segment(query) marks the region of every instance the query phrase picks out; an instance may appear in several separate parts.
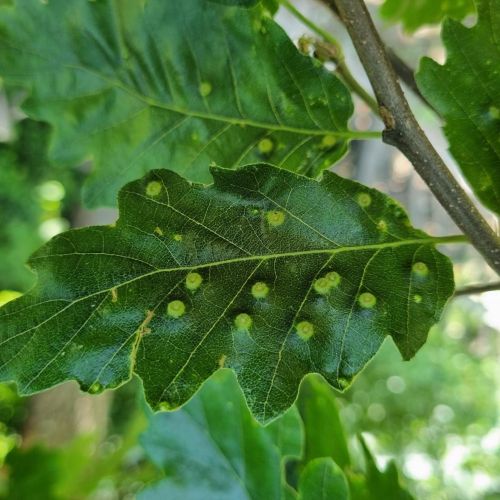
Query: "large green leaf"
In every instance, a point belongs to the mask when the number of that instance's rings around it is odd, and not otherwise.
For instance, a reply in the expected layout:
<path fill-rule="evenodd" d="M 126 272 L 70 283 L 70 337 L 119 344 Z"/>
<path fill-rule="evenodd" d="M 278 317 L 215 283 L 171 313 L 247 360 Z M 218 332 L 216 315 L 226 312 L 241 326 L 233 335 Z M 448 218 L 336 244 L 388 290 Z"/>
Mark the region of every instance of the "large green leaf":
<path fill-rule="evenodd" d="M 168 477 L 144 490 L 138 497 L 142 500 L 166 498 L 173 500 L 219 500 L 260 499 L 279 500 L 281 496 L 281 457 L 270 436 L 251 416 L 234 376 L 225 370 L 213 376 L 194 399 L 180 411 L 168 414 L 158 414 L 151 418 L 150 427 L 141 440 L 148 456 Z M 297 434 L 300 435 L 300 422 L 298 422 Z"/>
<path fill-rule="evenodd" d="M 170 168 L 197 182 L 210 182 L 208 166 L 212 162 L 229 167 L 260 161 L 267 161 L 313 177 L 347 151 L 347 138 L 354 136 L 347 130 L 347 121 L 352 112 L 352 102 L 348 91 L 340 81 L 310 58 L 301 54 L 273 19 L 261 15 L 261 8 L 245 9 L 221 5 L 203 0 L 183 0 L 179 2 L 160 0 L 120 0 L 119 4 L 112 0 L 93 2 L 86 0 L 16 0 L 17 8 L 0 8 L 0 74 L 8 84 L 30 88 L 30 97 L 23 108 L 29 115 L 52 124 L 55 129 L 51 153 L 55 161 L 73 164 L 90 155 L 95 162 L 85 195 L 89 205 L 114 204 L 120 186 L 154 168 Z"/>
<path fill-rule="evenodd" d="M 490 209 L 500 214 L 500 69 L 500 0 L 480 0 L 477 2 L 479 17 L 478 23 L 470 29 L 455 21 L 449 20 L 443 26 L 442 38 L 447 50 L 447 62 L 442 66 L 427 58 L 422 60 L 417 79 L 421 91 L 445 119 L 445 132 L 450 144 L 450 150 L 460 166 L 465 176 L 482 202 Z"/>
<path fill-rule="evenodd" d="M 412 32 L 424 25 L 440 23 L 446 16 L 461 19 L 474 10 L 473 0 L 386 0 L 380 10 L 382 17 L 394 22 L 401 22 L 406 30 Z"/>
<path fill-rule="evenodd" d="M 347 500 L 350 498 L 349 489 L 345 475 L 337 464 L 329 457 L 317 458 L 308 463 L 300 477 L 299 486 L 299 500 Z"/>
<path fill-rule="evenodd" d="M 124 187 L 119 196 L 120 217 L 115 227 L 100 226 L 74 230 L 57 236 L 32 256 L 29 264 L 38 274 L 38 284 L 30 293 L 0 308 L 0 380 L 16 380 L 23 395 L 38 391 L 69 379 L 76 379 L 86 391 L 95 392 L 122 384 L 134 371 L 142 378 L 147 398 L 154 408 L 174 409 L 188 400 L 206 378 L 223 365 L 235 369 L 251 409 L 260 421 L 268 421 L 292 406 L 302 377 L 312 371 L 321 373 L 334 387 L 345 388 L 379 348 L 386 336 L 391 335 L 406 360 L 425 342 L 429 327 L 436 322 L 453 289 L 452 267 L 448 259 L 437 251 L 433 244 L 457 238 L 433 238 L 411 227 L 403 209 L 384 194 L 326 171 L 321 182 L 267 165 L 251 165 L 238 170 L 212 169 L 215 183 L 208 187 L 189 183 L 173 172 L 159 169 Z"/>

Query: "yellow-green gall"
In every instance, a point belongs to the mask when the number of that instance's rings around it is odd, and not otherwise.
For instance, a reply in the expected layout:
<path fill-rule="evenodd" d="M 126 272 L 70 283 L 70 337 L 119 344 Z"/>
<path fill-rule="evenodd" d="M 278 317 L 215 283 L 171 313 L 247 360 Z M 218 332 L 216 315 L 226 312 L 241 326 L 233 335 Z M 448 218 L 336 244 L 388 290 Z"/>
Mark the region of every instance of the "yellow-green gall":
<path fill-rule="evenodd" d="M 332 147 L 336 144 L 337 141 L 334 135 L 325 135 L 322 140 L 320 146 L 321 149 L 328 149 Z"/>
<path fill-rule="evenodd" d="M 165 401 L 164 401 L 160 403 L 159 402 L 158 409 L 161 411 L 169 411 L 175 408 L 172 405 Z"/>
<path fill-rule="evenodd" d="M 413 273 L 420 277 L 425 277 L 427 276 L 429 271 L 427 266 L 425 263 L 421 262 L 417 262 L 413 264 L 412 269 Z"/>
<path fill-rule="evenodd" d="M 161 191 L 162 187 L 161 183 L 157 181 L 152 181 L 147 184 L 146 189 L 146 194 L 151 197 L 154 197 L 159 195 Z"/>
<path fill-rule="evenodd" d="M 314 325 L 308 321 L 300 321 L 296 326 L 296 330 L 297 334 L 301 339 L 306 341 L 308 340 L 313 336 L 314 332 Z"/>
<path fill-rule="evenodd" d="M 414 302 L 418 304 L 419 302 L 420 304 L 422 300 L 422 296 L 417 294 L 416 293 L 413 297 Z"/>
<path fill-rule="evenodd" d="M 325 279 L 327 279 L 330 283 L 332 287 L 337 287 L 340 282 L 341 279 L 339 274 L 337 272 L 333 271 L 331 272 L 330 272 L 325 275 Z"/>
<path fill-rule="evenodd" d="M 201 82 L 198 89 L 200 94 L 202 97 L 206 97 L 211 94 L 212 90 L 213 90 L 212 86 L 210 82 L 204 81 L 205 82 Z"/>
<path fill-rule="evenodd" d="M 500 119 L 500 111 L 497 107 L 493 106 L 492 105 L 489 109 L 488 113 L 491 118 L 496 120 Z"/>
<path fill-rule="evenodd" d="M 314 289 L 318 294 L 325 295 L 329 292 L 332 287 L 331 283 L 327 278 L 323 277 L 318 279 L 314 282 Z"/>
<path fill-rule="evenodd" d="M 373 308 L 376 304 L 377 300 L 375 296 L 372 294 L 368 292 L 364 292 L 358 297 L 358 301 L 361 307 L 366 308 Z"/>
<path fill-rule="evenodd" d="M 263 282 L 255 282 L 251 289 L 251 292 L 254 298 L 259 299 L 261 299 L 266 298 L 269 292 L 269 288 L 267 284 Z"/>
<path fill-rule="evenodd" d="M 178 242 L 182 241 L 183 238 L 181 234 L 174 234 L 173 237 L 174 240 Z"/>
<path fill-rule="evenodd" d="M 167 307 L 167 314 L 172 317 L 175 318 L 179 318 L 184 315 L 186 308 L 185 304 L 181 301 L 179 300 L 170 301 Z"/>
<path fill-rule="evenodd" d="M 386 232 L 388 228 L 387 224 L 385 220 L 382 219 L 378 221 L 377 225 L 377 229 L 383 232 Z"/>
<path fill-rule="evenodd" d="M 91 394 L 97 394 L 102 392 L 103 391 L 103 387 L 101 383 L 97 382 L 95 382 L 89 387 L 88 392 Z"/>
<path fill-rule="evenodd" d="M 324 276 L 319 278 L 315 281 L 313 286 L 315 291 L 319 294 L 324 295 L 328 294 L 332 288 L 336 287 L 340 282 L 340 277 L 338 273 L 332 271 L 328 273 Z"/>
<path fill-rule="evenodd" d="M 203 278 L 199 273 L 195 272 L 192 272 L 188 273 L 185 280 L 186 288 L 191 291 L 193 291 L 199 288 L 202 283 L 203 279 Z"/>
<path fill-rule="evenodd" d="M 251 317 L 251 316 L 246 313 L 240 313 L 235 317 L 234 322 L 235 325 L 238 330 L 248 330 L 251 328 L 253 321 Z"/>
<path fill-rule="evenodd" d="M 372 201 L 371 195 L 363 192 L 364 193 L 359 193 L 356 198 L 357 202 L 360 207 L 365 208 L 369 207 L 371 205 Z"/>
<path fill-rule="evenodd" d="M 274 144 L 272 140 L 268 138 L 263 138 L 258 144 L 258 148 L 260 153 L 263 154 L 269 154 L 273 151 L 274 147 Z"/>
<path fill-rule="evenodd" d="M 279 210 L 271 210 L 266 213 L 266 218 L 270 226 L 276 227 L 281 225 L 283 224 L 285 220 L 285 213 Z"/>

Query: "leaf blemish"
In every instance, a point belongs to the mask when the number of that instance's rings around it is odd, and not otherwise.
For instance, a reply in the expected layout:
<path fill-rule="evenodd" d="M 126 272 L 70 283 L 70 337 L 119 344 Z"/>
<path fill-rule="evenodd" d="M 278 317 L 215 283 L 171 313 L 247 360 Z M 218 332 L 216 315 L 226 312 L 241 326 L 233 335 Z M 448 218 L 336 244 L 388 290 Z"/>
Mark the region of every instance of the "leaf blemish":
<path fill-rule="evenodd" d="M 373 308 L 376 304 L 377 300 L 375 296 L 372 294 L 368 292 L 364 292 L 359 296 L 358 301 L 361 307 L 366 308 Z"/>
<path fill-rule="evenodd" d="M 151 197 L 154 197 L 159 195 L 161 191 L 162 187 L 162 185 L 157 181 L 151 181 L 147 184 L 146 189 L 146 194 Z"/>
<path fill-rule="evenodd" d="M 203 278 L 199 273 L 195 272 L 190 272 L 186 277 L 185 283 L 188 290 L 193 291 L 197 290 L 201 285 L 203 281 Z"/>
<path fill-rule="evenodd" d="M 246 313 L 240 313 L 235 317 L 234 322 L 235 325 L 238 330 L 244 331 L 248 331 L 252 325 L 253 321 L 251 317 L 251 316 Z"/>
<path fill-rule="evenodd" d="M 227 360 L 227 355 L 224 354 L 219 358 L 218 363 L 219 368 L 224 368 L 226 360 Z"/>
<path fill-rule="evenodd" d="M 338 286 L 340 282 L 340 275 L 336 272 L 333 271 L 328 273 L 323 277 L 317 279 L 314 283 L 314 289 L 317 293 L 321 295 L 325 295 L 329 293 L 332 289 Z"/>
<path fill-rule="evenodd" d="M 205 97 L 209 96 L 212 92 L 213 88 L 211 83 L 206 81 L 204 81 L 200 83 L 198 90 L 199 90 L 199 94 L 203 97 Z"/>
<path fill-rule="evenodd" d="M 174 300 L 170 302 L 169 303 L 167 307 L 167 314 L 172 317 L 176 319 L 179 318 L 184 315 L 186 308 L 185 304 L 180 300 Z"/>
<path fill-rule="evenodd" d="M 118 295 L 116 287 L 115 287 L 111 289 L 111 292 L 112 302 L 115 303 L 118 301 Z"/>
<path fill-rule="evenodd" d="M 296 326 L 296 330 L 297 334 L 302 340 L 306 341 L 310 339 L 313 335 L 314 333 L 314 325 L 308 321 L 300 321 Z"/>
<path fill-rule="evenodd" d="M 422 300 L 422 296 L 417 294 L 416 293 L 413 297 L 414 302 L 418 304 L 419 302 L 420 304 Z"/>
<path fill-rule="evenodd" d="M 154 230 L 154 234 L 155 233 L 160 236 L 163 236 L 164 234 L 161 228 L 157 226 Z"/>
<path fill-rule="evenodd" d="M 261 154 L 265 155 L 269 155 L 274 149 L 274 144 L 272 140 L 268 138 L 263 138 L 258 144 L 258 149 Z"/>
<path fill-rule="evenodd" d="M 413 273 L 420 277 L 425 277 L 427 276 L 429 272 L 428 267 L 425 263 L 421 262 L 417 262 L 413 264 L 412 269 Z"/>
<path fill-rule="evenodd" d="M 179 242 L 183 240 L 183 238 L 181 234 L 174 234 L 173 237 L 174 240 Z"/>
<path fill-rule="evenodd" d="M 271 210 L 266 213 L 266 218 L 270 226 L 276 227 L 281 225 L 284 223 L 285 219 L 285 215 L 282 211 L 276 210 Z"/>
<path fill-rule="evenodd" d="M 254 298 L 258 299 L 262 299 L 266 298 L 269 292 L 269 288 L 267 284 L 263 282 L 256 282 L 252 287 L 251 292 Z"/>
<path fill-rule="evenodd" d="M 358 205 L 363 208 L 366 208 L 370 206 L 372 202 L 372 199 L 369 193 L 359 193 L 356 198 Z"/>

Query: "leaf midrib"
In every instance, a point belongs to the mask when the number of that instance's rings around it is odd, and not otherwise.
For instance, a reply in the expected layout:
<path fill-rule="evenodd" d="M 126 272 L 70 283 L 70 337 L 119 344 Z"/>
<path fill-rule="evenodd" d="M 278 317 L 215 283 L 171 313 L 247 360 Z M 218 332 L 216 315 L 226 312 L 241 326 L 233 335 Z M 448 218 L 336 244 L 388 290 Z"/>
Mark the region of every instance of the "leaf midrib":
<path fill-rule="evenodd" d="M 380 137 L 381 132 L 375 131 L 370 132 L 356 131 L 348 129 L 344 130 L 333 130 L 326 128 L 316 128 L 312 129 L 269 123 L 260 122 L 246 118 L 237 118 L 200 111 L 189 110 L 173 105 L 168 105 L 163 102 L 144 95 L 116 80 L 89 68 L 82 66 L 71 64 L 66 64 L 61 63 L 62 67 L 69 70 L 83 71 L 91 74 L 101 79 L 113 87 L 117 88 L 150 106 L 155 107 L 186 116 L 215 121 L 242 126 L 247 126 L 275 131 L 288 132 L 308 136 L 318 136 L 331 135 L 337 137 L 348 139 L 361 139 L 376 138 Z M 20 52 L 24 52 L 44 60 L 49 61 L 46 57 L 39 53 L 18 47 L 2 39 L 4 45 Z M 22 84 L 24 80 L 22 79 L 18 82 Z M 8 78 L 7 73 L 3 77 Z M 12 78 L 16 81 L 16 76 Z"/>

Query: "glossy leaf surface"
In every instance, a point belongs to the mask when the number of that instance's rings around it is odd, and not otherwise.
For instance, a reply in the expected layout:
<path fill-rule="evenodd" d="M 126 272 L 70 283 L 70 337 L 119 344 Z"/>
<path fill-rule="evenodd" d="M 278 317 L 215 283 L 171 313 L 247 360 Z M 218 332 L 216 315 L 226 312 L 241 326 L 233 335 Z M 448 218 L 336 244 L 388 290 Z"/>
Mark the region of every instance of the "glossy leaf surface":
<path fill-rule="evenodd" d="M 124 183 L 156 168 L 169 168 L 194 181 L 210 182 L 208 166 L 214 162 L 229 168 L 262 160 L 314 176 L 341 156 L 347 149 L 347 121 L 352 112 L 352 102 L 348 91 L 337 78 L 312 59 L 301 54 L 279 26 L 262 12 L 260 5 L 250 10 L 222 5 L 204 0 L 185 0 L 178 2 L 159 0 L 121 0 L 119 10 L 115 1 L 61 0 L 18 0 L 15 8 L 0 8 L 0 74 L 8 85 L 25 87 L 31 92 L 24 108 L 29 115 L 54 125 L 54 134 L 51 155 L 56 162 L 74 164 L 90 156 L 94 161 L 93 173 L 88 181 L 85 197 L 89 205 L 114 204 L 118 190 Z"/>
<path fill-rule="evenodd" d="M 173 409 L 186 402 L 206 378 L 223 365 L 235 370 L 250 407 L 259 420 L 268 421 L 291 407 L 304 374 L 319 371 L 331 385 L 344 389 L 376 352 L 387 335 L 391 335 L 405 359 L 411 358 L 425 341 L 429 327 L 436 322 L 453 289 L 451 262 L 433 246 L 441 241 L 411 227 L 402 207 L 381 193 L 326 171 L 321 183 L 268 165 L 251 165 L 238 170 L 212 169 L 215 183 L 208 187 L 190 183 L 171 171 L 158 170 L 124 187 L 120 194 L 120 217 L 115 226 L 96 226 L 59 234 L 31 257 L 30 264 L 38 274 L 38 285 L 28 294 L 0 309 L 0 379 L 16 381 L 22 394 L 36 392 L 69 379 L 76 379 L 86 391 L 96 392 L 122 384 L 134 371 L 142 378 L 147 399 L 154 408 Z"/>
<path fill-rule="evenodd" d="M 477 4 L 479 17 L 478 22 L 473 28 L 467 28 L 456 21 L 448 20 L 443 27 L 442 38 L 447 51 L 446 63 L 442 66 L 427 58 L 422 60 L 417 79 L 421 91 L 443 117 L 446 123 L 444 129 L 450 145 L 450 150 L 479 199 L 490 209 L 500 215 L 500 71 L 499 67 L 500 55 L 500 0 L 479 0 Z"/>

